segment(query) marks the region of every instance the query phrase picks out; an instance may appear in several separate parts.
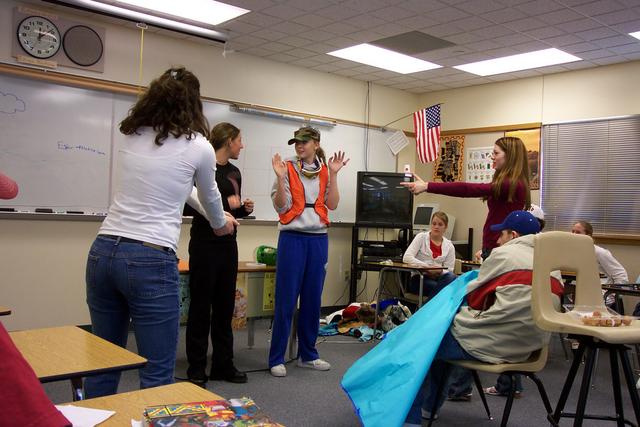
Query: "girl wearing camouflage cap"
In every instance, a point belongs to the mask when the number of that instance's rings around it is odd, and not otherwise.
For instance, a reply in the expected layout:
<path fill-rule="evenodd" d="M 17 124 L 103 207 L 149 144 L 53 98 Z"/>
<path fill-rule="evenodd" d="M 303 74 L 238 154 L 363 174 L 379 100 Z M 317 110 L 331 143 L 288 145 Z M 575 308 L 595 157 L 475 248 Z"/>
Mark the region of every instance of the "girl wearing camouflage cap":
<path fill-rule="evenodd" d="M 296 156 L 283 161 L 278 153 L 273 156 L 272 163 L 276 178 L 272 191 L 273 206 L 279 215 L 279 235 L 276 274 L 275 310 L 269 361 L 271 375 L 278 377 L 286 376 L 284 356 L 298 297 L 300 298 L 298 325 L 298 366 L 323 371 L 330 369 L 330 364 L 320 358 L 315 347 L 318 331 L 321 298 L 328 258 L 327 228 L 329 224 L 328 210 L 335 210 L 339 202 L 337 175 L 341 168 L 348 163 L 344 152 L 338 151 L 327 161 L 320 145 L 320 131 L 311 127 L 301 127 L 287 144 L 295 146 Z"/>

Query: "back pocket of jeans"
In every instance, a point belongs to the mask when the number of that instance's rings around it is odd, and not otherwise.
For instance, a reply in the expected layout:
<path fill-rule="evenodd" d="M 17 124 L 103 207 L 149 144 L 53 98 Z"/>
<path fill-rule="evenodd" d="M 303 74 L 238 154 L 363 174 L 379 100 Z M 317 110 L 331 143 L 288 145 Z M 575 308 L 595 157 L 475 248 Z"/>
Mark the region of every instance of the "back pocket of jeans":
<path fill-rule="evenodd" d="M 95 287 L 96 281 L 96 270 L 99 259 L 99 257 L 95 255 L 89 254 L 88 256 L 85 274 L 85 280 L 87 287 Z"/>
<path fill-rule="evenodd" d="M 127 270 L 127 275 L 130 292 L 134 295 L 144 297 L 162 296 L 177 292 L 177 280 L 172 280 L 174 275 L 168 274 L 170 271 L 170 263 L 164 260 L 142 261 L 136 261 L 126 260 Z"/>

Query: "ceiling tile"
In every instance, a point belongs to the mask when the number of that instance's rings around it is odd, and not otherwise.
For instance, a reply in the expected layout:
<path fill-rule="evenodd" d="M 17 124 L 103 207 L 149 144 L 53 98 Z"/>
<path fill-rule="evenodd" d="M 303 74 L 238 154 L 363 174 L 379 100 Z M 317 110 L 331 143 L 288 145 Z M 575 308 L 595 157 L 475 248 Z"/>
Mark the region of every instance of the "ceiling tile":
<path fill-rule="evenodd" d="M 240 36 L 235 38 L 235 42 L 236 41 L 240 43 L 255 47 L 263 44 L 268 43 L 268 40 L 250 35 L 242 35 Z"/>
<path fill-rule="evenodd" d="M 385 37 L 389 37 L 405 33 L 412 30 L 411 28 L 404 27 L 393 22 L 389 22 L 379 26 L 375 27 L 375 32 L 379 33 L 385 36 Z"/>
<path fill-rule="evenodd" d="M 311 29 L 300 35 L 303 36 L 303 37 L 313 41 L 325 41 L 330 39 L 334 37 L 331 33 L 326 32 L 320 29 Z"/>
<path fill-rule="evenodd" d="M 355 30 L 352 26 L 346 23 L 340 22 L 335 22 L 335 23 L 322 27 L 322 30 L 338 35 L 343 35 L 351 33 Z"/>
<path fill-rule="evenodd" d="M 365 29 L 374 28 L 387 22 L 384 20 L 369 14 L 362 14 L 350 18 L 343 22 L 347 22 L 348 24 L 361 29 Z"/>
<path fill-rule="evenodd" d="M 294 48 L 293 46 L 279 42 L 268 42 L 260 46 L 261 48 L 271 52 L 285 52 L 290 50 Z"/>
<path fill-rule="evenodd" d="M 514 8 L 507 8 L 501 7 L 503 8 L 481 15 L 481 17 L 495 23 L 503 23 L 521 19 L 528 17 L 525 13 Z"/>
<path fill-rule="evenodd" d="M 524 53 L 548 48 L 549 46 L 545 43 L 537 41 L 531 41 L 533 42 L 529 42 L 512 46 L 512 48 L 516 50 L 521 53 Z"/>
<path fill-rule="evenodd" d="M 624 57 L 630 60 L 640 60 L 640 52 L 636 53 L 633 53 L 625 54 Z"/>
<path fill-rule="evenodd" d="M 389 2 L 384 0 L 349 0 L 345 1 L 342 1 L 341 4 L 352 9 L 362 12 L 366 12 L 376 10 L 388 6 Z"/>
<path fill-rule="evenodd" d="M 598 50 L 586 51 L 588 52 L 583 52 L 578 55 L 581 59 L 586 60 L 593 61 L 591 60 L 614 56 L 614 53 L 611 52 L 605 49 L 596 49 Z"/>
<path fill-rule="evenodd" d="M 270 41 L 276 41 L 281 39 L 288 36 L 287 35 L 287 34 L 267 28 L 268 29 L 263 29 L 259 31 L 252 33 L 253 36 L 263 38 Z"/>
<path fill-rule="evenodd" d="M 531 37 L 539 40 L 564 35 L 565 33 L 556 27 L 549 26 L 541 28 L 527 31 L 525 33 Z"/>
<path fill-rule="evenodd" d="M 361 14 L 361 12 L 345 7 L 341 5 L 333 5 L 316 11 L 315 14 L 328 18 L 334 21 L 339 21 L 347 19 Z"/>
<path fill-rule="evenodd" d="M 529 17 L 529 18 L 522 19 L 505 23 L 503 25 L 515 31 L 525 31 L 545 27 L 546 23 L 538 19 Z"/>
<path fill-rule="evenodd" d="M 572 7 L 588 3 L 589 3 L 595 0 L 563 0 L 563 4 L 564 4 L 569 7 Z"/>
<path fill-rule="evenodd" d="M 384 35 L 368 30 L 363 30 L 352 33 L 347 36 L 357 42 L 364 43 L 368 43 L 379 39 L 384 37 Z"/>
<path fill-rule="evenodd" d="M 348 77 L 351 77 L 355 75 L 359 74 L 359 73 L 351 69 L 343 69 L 335 71 L 332 73 Z"/>
<path fill-rule="evenodd" d="M 465 33 L 460 33 L 445 37 L 445 40 L 459 45 L 461 44 L 472 43 L 484 40 L 484 38 L 471 33 Z"/>
<path fill-rule="evenodd" d="M 234 20 L 227 23 L 223 24 L 223 30 L 230 31 L 235 33 L 244 34 L 252 33 L 261 29 L 261 27 L 256 25 L 251 24 L 240 20 Z"/>
<path fill-rule="evenodd" d="M 427 27 L 440 24 L 439 22 L 424 15 L 416 15 L 418 16 L 413 16 L 394 22 L 397 24 L 404 27 L 409 29 L 418 30 Z"/>
<path fill-rule="evenodd" d="M 324 43 L 334 47 L 335 48 L 330 50 L 332 50 L 341 49 L 347 47 L 352 46 L 358 43 L 353 39 L 346 37 L 334 37 L 330 39 L 325 41 Z"/>
<path fill-rule="evenodd" d="M 362 74 L 376 73 L 375 72 L 381 71 L 381 69 L 379 68 L 367 65 L 359 64 L 355 63 L 358 65 L 352 69 Z"/>
<path fill-rule="evenodd" d="M 536 16 L 536 18 L 548 24 L 554 25 L 577 20 L 583 18 L 584 16 L 570 9 L 561 9 L 548 13 Z"/>
<path fill-rule="evenodd" d="M 608 48 L 608 50 L 616 53 L 619 54 L 627 56 L 627 54 L 640 52 L 640 43 L 632 43 L 630 44 L 629 44 L 618 46 Z"/>
<path fill-rule="evenodd" d="M 640 27 L 640 22 L 637 20 L 640 19 L 640 14 L 631 9 L 626 9 L 618 11 L 596 16 L 595 19 L 607 25 L 613 25 L 626 22 L 633 21 Z"/>
<path fill-rule="evenodd" d="M 478 29 L 471 32 L 475 35 L 477 35 L 483 38 L 495 38 L 504 36 L 514 34 L 513 30 L 505 26 L 501 25 L 494 25 L 489 27 Z"/>
<path fill-rule="evenodd" d="M 591 43 L 585 42 L 582 43 L 579 43 L 571 45 L 564 46 L 562 50 L 575 55 L 580 56 L 579 53 L 595 50 L 599 49 L 597 48 L 599 47 Z"/>
<path fill-rule="evenodd" d="M 594 20 L 589 18 L 584 18 L 586 19 L 581 19 L 574 21 L 564 23 L 560 26 L 563 30 L 569 33 L 575 33 L 596 28 L 601 27 L 601 24 L 600 24 Z"/>
<path fill-rule="evenodd" d="M 294 56 L 298 58 L 306 58 L 313 57 L 317 55 L 317 53 L 312 51 L 301 48 L 296 48 L 285 52 L 288 54 Z"/>
<path fill-rule="evenodd" d="M 501 58 L 503 57 L 515 55 L 519 53 L 518 51 L 510 47 L 505 47 L 497 49 L 489 50 L 482 52 L 489 58 Z"/>
<path fill-rule="evenodd" d="M 558 2 L 554 0 L 535 0 L 516 6 L 516 8 L 525 13 L 531 16 L 535 16 L 545 14 L 563 8 L 563 6 Z"/>
<path fill-rule="evenodd" d="M 472 14 L 477 15 L 494 11 L 505 8 L 503 5 L 493 0 L 486 0 L 480 1 L 474 0 L 470 0 L 459 4 L 456 6 Z"/>
<path fill-rule="evenodd" d="M 378 71 L 374 73 L 371 73 L 377 77 L 384 79 L 389 79 L 397 76 L 399 74 L 397 73 L 385 70 L 381 70 L 383 71 Z"/>
<path fill-rule="evenodd" d="M 319 9 L 330 6 L 334 4 L 334 0 L 316 0 L 312 1 L 306 0 L 287 0 L 287 4 L 297 8 L 298 9 L 303 10 L 307 12 L 312 12 Z M 263 1 L 261 0 L 255 0 L 258 1 Z"/>
<path fill-rule="evenodd" d="M 352 77 L 353 78 L 365 81 L 375 81 L 376 79 L 376 78 L 369 74 L 358 74 Z"/>
<path fill-rule="evenodd" d="M 592 64 L 586 61 L 578 61 L 570 63 L 564 64 L 564 67 L 571 70 L 578 70 L 588 68 L 592 68 L 593 66 Z"/>
<path fill-rule="evenodd" d="M 322 64 L 312 68 L 314 69 L 314 70 L 326 72 L 334 72 L 339 70 L 330 64 Z"/>
<path fill-rule="evenodd" d="M 305 48 L 317 53 L 323 54 L 337 50 L 336 47 L 325 43 L 314 43 L 307 45 Z M 283 42 L 287 40 L 283 39 Z"/>
<path fill-rule="evenodd" d="M 623 62 L 626 60 L 623 57 L 619 56 L 613 56 L 611 57 L 605 58 L 601 58 L 592 60 L 593 63 L 600 65 L 608 65 Z"/>
<path fill-rule="evenodd" d="M 592 41 L 609 37 L 617 36 L 618 34 L 617 32 L 609 28 L 605 27 L 602 27 L 576 33 L 574 34 L 586 41 Z"/>
<path fill-rule="evenodd" d="M 582 40 L 578 37 L 571 34 L 565 34 L 557 37 L 545 38 L 544 41 L 553 47 L 560 47 L 573 44 L 580 43 Z"/>
<path fill-rule="evenodd" d="M 352 69 L 361 65 L 361 64 L 352 61 L 336 58 L 334 58 L 338 60 L 334 62 L 331 64 L 339 69 L 347 69 L 351 68 Z"/>
<path fill-rule="evenodd" d="M 397 84 L 400 83 L 406 83 L 413 82 L 415 79 L 413 77 L 406 75 L 396 75 L 398 76 L 390 79 L 388 80 L 390 80 Z"/>
<path fill-rule="evenodd" d="M 287 20 L 303 15 L 308 12 L 298 9 L 289 4 L 285 5 L 283 4 L 270 7 L 262 10 L 261 12 L 265 14 L 279 18 L 282 20 Z"/>
<path fill-rule="evenodd" d="M 395 6 L 389 6 L 384 8 L 373 11 L 370 14 L 384 20 L 392 22 L 394 21 L 411 17 L 415 15 L 415 12 L 410 10 Z"/>
<path fill-rule="evenodd" d="M 633 32 L 640 31 L 640 22 L 635 21 L 631 21 L 626 23 L 617 24 L 611 27 L 615 30 L 625 34 Z"/>
<path fill-rule="evenodd" d="M 277 3 L 271 0 L 227 0 L 226 3 L 227 3 L 253 11 L 258 11 L 262 9 L 267 8 Z"/>
<path fill-rule="evenodd" d="M 296 35 L 301 33 L 305 31 L 308 27 L 291 21 L 287 21 L 278 24 L 276 28 L 277 30 L 285 33 L 291 35 Z"/>
<path fill-rule="evenodd" d="M 271 51 L 266 50 L 260 47 L 252 47 L 254 48 L 250 48 L 241 50 L 241 52 L 249 55 L 262 57 L 267 56 L 273 54 L 273 52 Z"/>
<path fill-rule="evenodd" d="M 490 27 L 494 25 L 493 23 L 485 19 L 476 16 L 472 16 L 455 21 L 455 24 L 459 27 L 464 29 L 467 31 L 471 31 L 483 28 Z"/>
<path fill-rule="evenodd" d="M 444 7 L 446 5 L 436 0 L 409 0 L 399 4 L 404 8 L 415 12 L 422 13 L 431 12 Z"/>
<path fill-rule="evenodd" d="M 463 47 L 467 48 L 473 51 L 479 52 L 483 52 L 488 50 L 495 49 L 501 47 L 500 45 L 490 40 L 484 40 L 479 42 L 464 44 Z"/>
<path fill-rule="evenodd" d="M 593 2 L 581 5 L 575 6 L 574 8 L 575 10 L 588 16 L 594 16 L 608 13 L 613 12 L 624 9 L 625 7 L 623 4 L 619 3 L 615 0 L 598 0 Z"/>
<path fill-rule="evenodd" d="M 438 21 L 442 23 L 450 23 L 456 20 L 465 18 L 471 16 L 470 14 L 463 11 L 459 9 L 451 7 L 445 7 L 429 14 L 429 16 Z"/>
<path fill-rule="evenodd" d="M 605 48 L 610 48 L 610 47 L 626 45 L 632 43 L 636 43 L 637 39 L 633 38 L 632 36 L 624 35 L 619 35 L 621 36 L 616 36 L 608 38 L 593 41 L 592 43 L 600 47 Z"/>
<path fill-rule="evenodd" d="M 439 24 L 441 25 L 432 26 L 422 30 L 424 32 L 433 36 L 443 38 L 447 36 L 460 33 L 465 31 L 453 24 Z"/>
<path fill-rule="evenodd" d="M 281 43 L 296 47 L 309 46 L 307 45 L 313 44 L 313 42 L 307 39 L 300 37 L 290 36 L 277 40 Z"/>
<path fill-rule="evenodd" d="M 279 62 L 289 63 L 297 60 L 299 59 L 294 56 L 290 55 L 288 55 L 285 53 L 276 53 L 266 57 L 268 59 L 270 59 Z"/>
<path fill-rule="evenodd" d="M 304 59 L 299 59 L 294 63 L 298 66 L 304 67 L 307 68 L 312 68 L 316 66 L 318 66 L 322 64 L 322 62 L 314 59 L 312 58 L 306 58 Z"/>
<path fill-rule="evenodd" d="M 329 25 L 333 22 L 332 20 L 323 16 L 308 14 L 297 17 L 292 20 L 293 22 L 313 28 L 317 28 Z"/>
<path fill-rule="evenodd" d="M 264 14 L 257 12 L 251 12 L 240 17 L 239 20 L 250 24 L 256 25 L 262 28 L 268 28 L 277 24 L 283 20 Z"/>
<path fill-rule="evenodd" d="M 532 41 L 531 37 L 521 33 L 515 33 L 507 35 L 494 39 L 495 42 L 503 46 L 510 46 L 527 42 Z"/>

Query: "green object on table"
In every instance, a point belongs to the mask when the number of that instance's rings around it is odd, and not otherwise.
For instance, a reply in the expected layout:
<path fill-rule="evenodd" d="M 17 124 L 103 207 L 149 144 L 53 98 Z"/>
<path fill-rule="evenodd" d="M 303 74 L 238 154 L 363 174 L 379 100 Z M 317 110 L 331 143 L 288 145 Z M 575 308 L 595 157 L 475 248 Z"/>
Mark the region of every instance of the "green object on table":
<path fill-rule="evenodd" d="M 265 264 L 269 266 L 275 266 L 276 264 L 277 252 L 276 248 L 264 245 L 262 245 L 257 248 L 256 253 L 256 258 L 257 262 Z"/>

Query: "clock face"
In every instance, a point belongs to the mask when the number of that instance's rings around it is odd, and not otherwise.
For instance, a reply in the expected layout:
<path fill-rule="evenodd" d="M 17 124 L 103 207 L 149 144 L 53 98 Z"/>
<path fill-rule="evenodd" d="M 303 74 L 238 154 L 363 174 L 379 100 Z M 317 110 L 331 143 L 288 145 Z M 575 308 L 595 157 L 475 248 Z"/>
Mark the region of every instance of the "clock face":
<path fill-rule="evenodd" d="M 24 51 L 33 57 L 42 59 L 49 58 L 56 54 L 60 48 L 61 44 L 60 32 L 53 22 L 46 18 L 38 16 L 30 16 L 21 21 L 18 27 L 17 32 L 18 42 Z"/>

